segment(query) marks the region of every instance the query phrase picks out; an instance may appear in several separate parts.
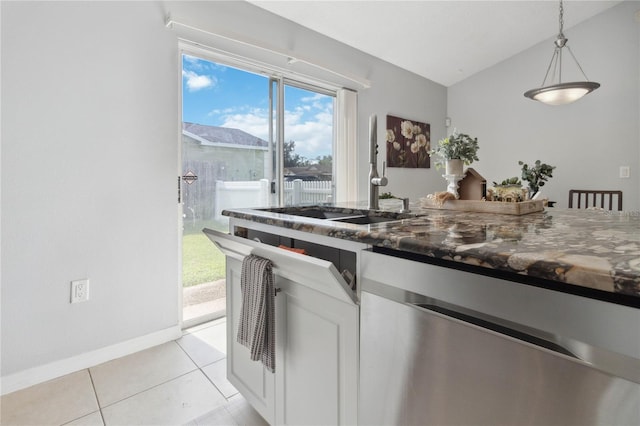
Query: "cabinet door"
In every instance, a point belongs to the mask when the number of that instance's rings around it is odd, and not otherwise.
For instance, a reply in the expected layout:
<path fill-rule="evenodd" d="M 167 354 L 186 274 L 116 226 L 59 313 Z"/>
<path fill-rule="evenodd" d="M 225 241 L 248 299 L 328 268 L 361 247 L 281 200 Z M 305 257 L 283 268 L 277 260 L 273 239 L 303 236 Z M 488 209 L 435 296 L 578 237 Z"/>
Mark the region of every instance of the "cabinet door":
<path fill-rule="evenodd" d="M 270 424 L 274 424 L 275 415 L 274 390 L 275 383 L 274 374 L 265 369 L 262 363 L 250 359 L 249 349 L 240 344 L 236 340 L 240 317 L 242 299 L 240 282 L 242 262 L 227 255 L 227 282 L 226 286 L 227 292 L 226 296 L 227 300 L 227 378 L 249 402 Z"/>
<path fill-rule="evenodd" d="M 359 343 L 358 322 L 359 305 L 341 301 L 287 279 L 277 278 L 277 287 L 281 289 L 276 298 L 276 423 L 296 425 L 306 424 L 331 425 L 357 424 L 358 347 Z"/>
<path fill-rule="evenodd" d="M 332 263 L 210 230 L 204 232 L 225 253 L 227 260 L 227 344 L 228 379 L 270 424 L 307 424 L 340 425 L 357 423 L 359 309 L 355 296 Z M 276 297 L 276 366 L 275 375 L 267 371 L 260 362 L 251 361 L 248 349 L 236 342 L 242 300 L 240 282 L 242 261 L 249 253 L 268 258 L 273 262 L 274 284 L 279 291 Z"/>

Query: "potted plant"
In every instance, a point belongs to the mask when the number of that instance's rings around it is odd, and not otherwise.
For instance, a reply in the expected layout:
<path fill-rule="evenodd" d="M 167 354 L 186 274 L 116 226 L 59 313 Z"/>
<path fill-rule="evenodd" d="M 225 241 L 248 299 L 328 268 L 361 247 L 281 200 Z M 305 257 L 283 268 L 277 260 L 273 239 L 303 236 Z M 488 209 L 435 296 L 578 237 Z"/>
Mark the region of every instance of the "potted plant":
<path fill-rule="evenodd" d="M 540 187 L 544 186 L 547 179 L 553 177 L 552 172 L 555 167 L 541 162 L 540 160 L 536 160 L 533 166 L 528 165 L 521 161 L 517 163 L 522 166 L 522 176 L 523 181 L 527 181 L 530 192 L 530 198 L 534 198 L 539 191 Z"/>
<path fill-rule="evenodd" d="M 436 167 L 439 168 L 444 161 L 446 169 L 446 175 L 463 175 L 463 164 L 469 165 L 475 161 L 479 161 L 477 154 L 479 148 L 477 138 L 472 138 L 468 135 L 463 133 L 458 133 L 456 129 L 451 135 L 443 139 L 439 140 L 436 148 L 428 151 L 430 155 L 440 157 L 440 161 L 436 161 Z"/>
<path fill-rule="evenodd" d="M 494 187 L 486 192 L 488 192 L 487 199 L 491 201 L 502 201 L 519 202 L 524 201 L 526 194 L 522 187 L 522 183 L 517 176 L 506 179 L 499 183 L 493 182 Z"/>

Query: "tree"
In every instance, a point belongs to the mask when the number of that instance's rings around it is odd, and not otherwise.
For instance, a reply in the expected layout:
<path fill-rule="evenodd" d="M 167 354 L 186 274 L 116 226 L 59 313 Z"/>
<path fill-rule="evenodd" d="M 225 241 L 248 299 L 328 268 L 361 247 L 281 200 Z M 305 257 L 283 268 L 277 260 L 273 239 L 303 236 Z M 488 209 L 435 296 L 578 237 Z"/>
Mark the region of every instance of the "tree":
<path fill-rule="evenodd" d="M 295 141 L 292 140 L 284 143 L 284 167 L 299 167 L 311 165 L 310 164 L 309 160 L 295 153 Z"/>
<path fill-rule="evenodd" d="M 331 169 L 332 165 L 332 156 L 330 155 L 325 155 L 321 157 L 319 156 L 316 158 L 317 162 L 320 166 L 327 166 L 329 170 Z"/>

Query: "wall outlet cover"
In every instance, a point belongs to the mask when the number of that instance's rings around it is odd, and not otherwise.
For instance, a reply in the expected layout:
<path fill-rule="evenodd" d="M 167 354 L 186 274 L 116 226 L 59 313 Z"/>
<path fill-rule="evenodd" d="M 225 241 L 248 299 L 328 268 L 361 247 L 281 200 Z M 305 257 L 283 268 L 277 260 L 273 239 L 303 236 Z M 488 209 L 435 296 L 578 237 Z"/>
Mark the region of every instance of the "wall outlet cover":
<path fill-rule="evenodd" d="M 70 302 L 75 303 L 84 302 L 89 300 L 89 279 L 83 279 L 81 280 L 76 280 L 71 282 L 71 298 Z"/>
<path fill-rule="evenodd" d="M 620 166 L 619 171 L 619 177 L 622 178 L 629 178 L 630 176 L 630 167 L 628 166 Z"/>

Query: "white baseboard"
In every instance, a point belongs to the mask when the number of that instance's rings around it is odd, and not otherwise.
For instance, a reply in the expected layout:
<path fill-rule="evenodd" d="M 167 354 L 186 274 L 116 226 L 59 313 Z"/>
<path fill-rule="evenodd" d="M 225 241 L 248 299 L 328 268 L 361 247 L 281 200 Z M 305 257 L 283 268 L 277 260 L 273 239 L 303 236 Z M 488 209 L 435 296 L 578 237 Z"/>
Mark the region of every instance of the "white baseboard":
<path fill-rule="evenodd" d="M 61 360 L 8 375 L 0 378 L 0 394 L 4 395 L 21 389 L 78 371 L 161 344 L 180 338 L 182 334 L 182 327 L 178 324 L 172 327 L 116 344 Z"/>

